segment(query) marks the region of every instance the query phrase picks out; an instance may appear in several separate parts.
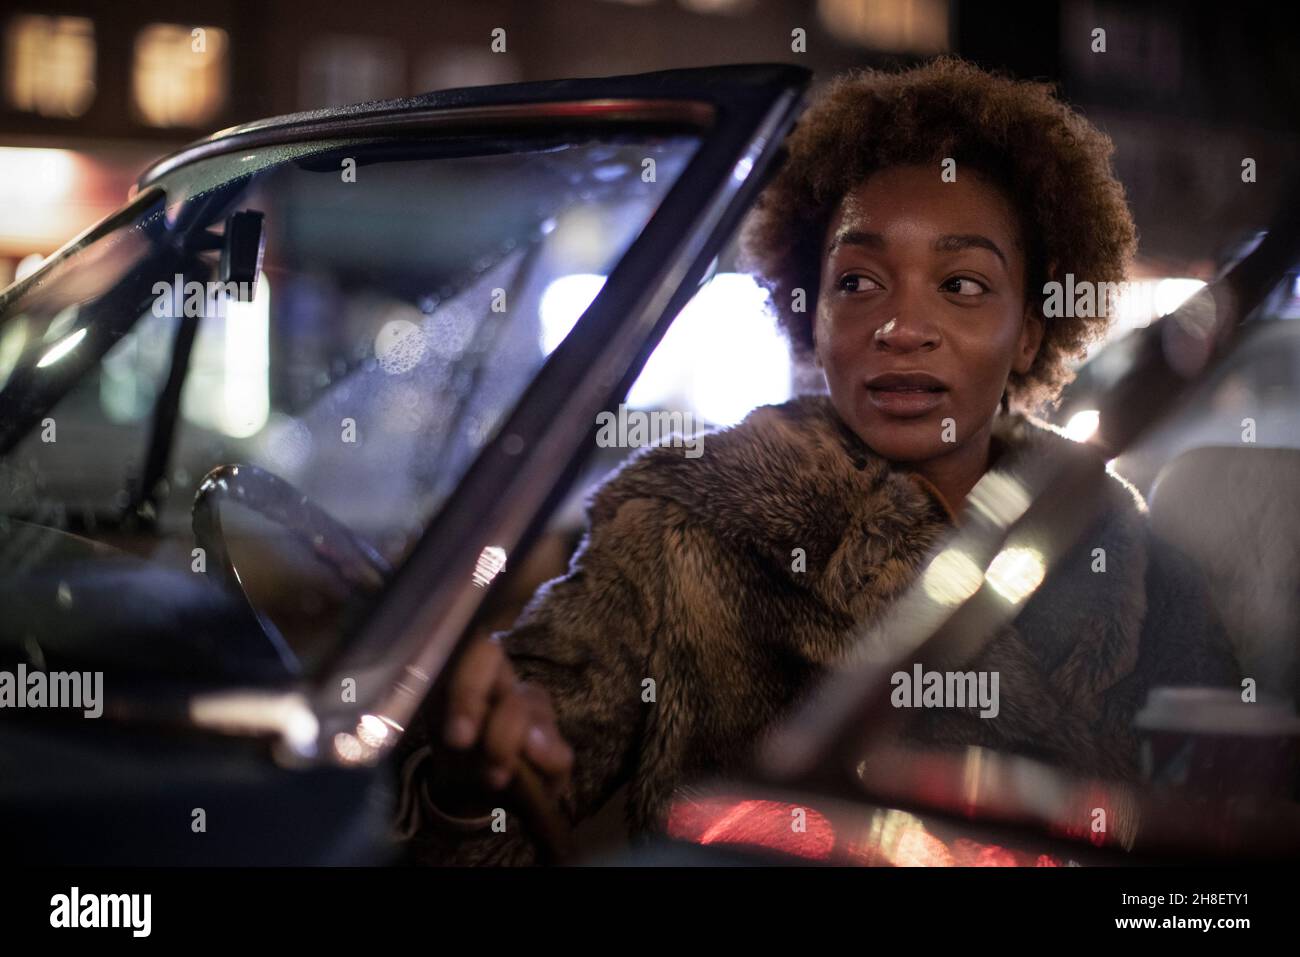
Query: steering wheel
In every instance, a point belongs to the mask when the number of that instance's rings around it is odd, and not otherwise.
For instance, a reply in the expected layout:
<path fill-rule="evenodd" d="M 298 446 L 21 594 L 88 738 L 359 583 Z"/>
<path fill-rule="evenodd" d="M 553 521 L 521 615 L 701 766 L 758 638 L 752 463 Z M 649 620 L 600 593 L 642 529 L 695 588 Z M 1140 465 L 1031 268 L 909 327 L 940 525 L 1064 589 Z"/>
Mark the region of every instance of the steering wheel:
<path fill-rule="evenodd" d="M 248 595 L 227 547 L 220 515 L 220 504 L 229 498 L 282 526 L 320 559 L 346 584 L 376 593 L 393 573 L 391 567 L 376 549 L 323 510 L 289 482 L 265 470 L 246 464 L 227 464 L 216 467 L 205 476 L 197 491 L 192 512 L 192 527 L 197 542 L 212 565 L 217 579 L 231 592 L 242 599 L 283 664 L 292 674 L 301 674 L 301 663 L 273 622 L 256 608 Z"/>
<path fill-rule="evenodd" d="M 283 526 L 311 550 L 346 583 L 373 592 L 379 590 L 392 575 L 391 565 L 369 543 L 349 530 L 287 481 L 255 466 L 229 463 L 213 469 L 204 478 L 197 491 L 192 514 L 192 526 L 197 541 L 214 565 L 218 579 L 245 604 L 287 669 L 300 675 L 302 666 L 276 626 L 254 606 L 248 596 L 226 546 L 219 513 L 220 502 L 230 498 Z M 511 782 L 511 792 L 539 845 L 542 860 L 560 862 L 569 856 L 568 824 L 543 788 L 538 773 L 525 763 Z"/>

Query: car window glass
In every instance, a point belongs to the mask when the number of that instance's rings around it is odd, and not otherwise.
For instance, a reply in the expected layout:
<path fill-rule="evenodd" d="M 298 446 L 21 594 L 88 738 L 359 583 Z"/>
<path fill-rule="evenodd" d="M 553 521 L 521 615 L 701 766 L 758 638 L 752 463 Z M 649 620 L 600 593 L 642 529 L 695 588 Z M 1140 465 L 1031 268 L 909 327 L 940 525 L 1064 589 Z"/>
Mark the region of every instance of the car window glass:
<path fill-rule="evenodd" d="M 189 569 L 194 545 L 190 512 L 199 483 L 214 466 L 253 465 L 284 479 L 397 566 L 426 524 L 568 329 L 554 315 L 579 314 L 596 290 L 572 292 L 583 276 L 607 276 L 694 154 L 694 136 L 612 133 L 592 138 L 343 144 L 322 150 L 276 151 L 277 162 L 252 162 L 247 174 L 234 158 L 205 161 L 164 178 L 168 244 L 195 247 L 181 265 L 154 255 L 158 240 L 123 268 L 145 269 L 133 288 L 163 291 L 137 301 L 120 339 L 87 369 L 47 415 L 57 428 L 57 442 L 32 427 L 2 460 L 5 515 L 94 538 L 166 567 Z M 343 626 L 337 602 L 349 601 L 301 541 L 264 517 L 235 505 L 226 507 L 226 535 L 250 597 L 314 656 L 324 654 Z M 224 293 L 218 269 L 227 217 L 247 210 L 262 214 L 264 249 L 254 285 Z M 153 422 L 181 328 L 196 324 L 165 471 L 146 475 Z M 62 321 L 20 298 L 0 318 L 0 339 L 21 322 L 53 341 L 93 319 L 109 284 L 91 285 Z"/>

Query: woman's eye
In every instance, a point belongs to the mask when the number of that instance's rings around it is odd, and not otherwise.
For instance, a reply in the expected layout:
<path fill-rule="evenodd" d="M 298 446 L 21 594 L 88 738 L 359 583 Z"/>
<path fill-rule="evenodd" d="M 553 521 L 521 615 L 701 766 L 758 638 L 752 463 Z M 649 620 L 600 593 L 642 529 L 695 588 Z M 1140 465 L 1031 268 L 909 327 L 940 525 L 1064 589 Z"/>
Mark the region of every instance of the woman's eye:
<path fill-rule="evenodd" d="M 879 285 L 872 280 L 865 276 L 856 274 L 849 274 L 840 279 L 838 285 L 840 290 L 848 292 L 857 292 L 868 291 L 879 288 Z"/>
<path fill-rule="evenodd" d="M 975 296 L 988 291 L 983 283 L 968 277 L 953 277 L 944 283 L 942 287 L 943 291 L 952 292 L 962 296 Z"/>

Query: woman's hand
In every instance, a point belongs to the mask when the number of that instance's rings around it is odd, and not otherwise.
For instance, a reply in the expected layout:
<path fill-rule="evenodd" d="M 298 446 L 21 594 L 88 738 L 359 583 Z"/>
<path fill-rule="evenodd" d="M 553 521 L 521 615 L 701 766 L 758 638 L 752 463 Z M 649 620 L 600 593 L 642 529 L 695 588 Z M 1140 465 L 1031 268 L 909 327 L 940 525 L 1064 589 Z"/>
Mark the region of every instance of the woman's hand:
<path fill-rule="evenodd" d="M 473 751 L 481 784 L 490 792 L 500 791 L 509 784 L 525 760 L 540 773 L 548 791 L 557 796 L 567 784 L 574 762 L 573 750 L 560 734 L 549 695 L 541 686 L 520 681 L 499 642 L 490 637 L 477 638 L 458 660 L 448 685 L 446 717 L 441 733 L 446 747 L 465 752 Z"/>

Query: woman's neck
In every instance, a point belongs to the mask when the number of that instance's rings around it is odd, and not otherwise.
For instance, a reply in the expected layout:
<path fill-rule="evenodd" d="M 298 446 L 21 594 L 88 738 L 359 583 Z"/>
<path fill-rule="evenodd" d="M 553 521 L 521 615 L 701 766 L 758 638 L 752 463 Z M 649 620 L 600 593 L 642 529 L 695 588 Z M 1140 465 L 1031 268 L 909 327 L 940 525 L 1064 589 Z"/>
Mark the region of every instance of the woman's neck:
<path fill-rule="evenodd" d="M 979 436 L 943 455 L 923 462 L 904 464 L 902 468 L 917 473 L 933 485 L 940 493 L 954 514 L 961 515 L 968 493 L 991 466 L 1000 448 L 992 439 L 991 428 L 987 427 Z"/>

